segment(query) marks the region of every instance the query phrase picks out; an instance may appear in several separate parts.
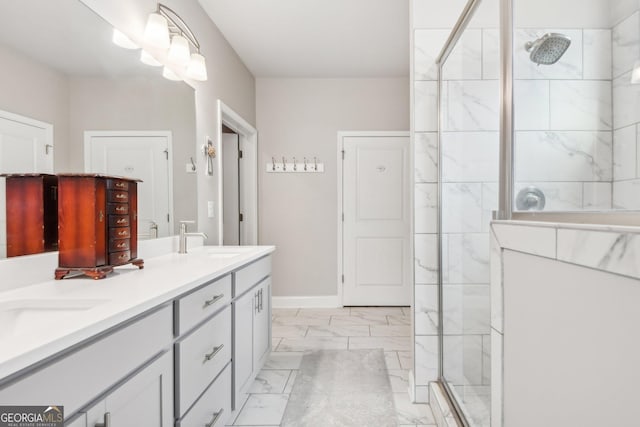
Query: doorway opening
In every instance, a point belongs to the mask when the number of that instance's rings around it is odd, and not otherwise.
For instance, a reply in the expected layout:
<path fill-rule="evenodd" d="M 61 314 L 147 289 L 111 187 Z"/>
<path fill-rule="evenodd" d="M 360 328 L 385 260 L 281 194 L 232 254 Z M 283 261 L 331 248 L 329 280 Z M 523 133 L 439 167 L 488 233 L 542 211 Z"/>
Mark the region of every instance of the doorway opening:
<path fill-rule="evenodd" d="M 219 245 L 258 245 L 257 158 L 257 130 L 239 115 L 218 99 L 218 137 L 220 154 L 218 158 L 218 177 L 220 184 L 218 188 Z"/>

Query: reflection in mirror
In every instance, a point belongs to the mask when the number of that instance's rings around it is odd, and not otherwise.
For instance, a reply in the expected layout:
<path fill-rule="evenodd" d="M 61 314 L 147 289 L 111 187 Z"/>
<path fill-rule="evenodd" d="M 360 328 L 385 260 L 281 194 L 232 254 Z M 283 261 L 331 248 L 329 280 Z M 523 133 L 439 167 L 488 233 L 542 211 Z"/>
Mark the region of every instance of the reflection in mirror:
<path fill-rule="evenodd" d="M 142 179 L 139 189 L 140 205 L 139 238 L 160 237 L 175 234 L 174 219 L 194 219 L 196 215 L 196 174 L 185 174 L 185 166 L 195 154 L 195 102 L 193 89 L 184 83 L 169 81 L 161 77 L 161 69 L 141 64 L 139 50 L 126 50 L 111 43 L 113 28 L 78 0 L 58 0 L 51 2 L 36 0 L 23 0 L 15 2 L 3 2 L 0 8 L 0 94 L 0 173 L 96 172 Z M 3 178 L 0 182 L 0 257 L 6 256 L 6 226 L 5 183 Z"/>

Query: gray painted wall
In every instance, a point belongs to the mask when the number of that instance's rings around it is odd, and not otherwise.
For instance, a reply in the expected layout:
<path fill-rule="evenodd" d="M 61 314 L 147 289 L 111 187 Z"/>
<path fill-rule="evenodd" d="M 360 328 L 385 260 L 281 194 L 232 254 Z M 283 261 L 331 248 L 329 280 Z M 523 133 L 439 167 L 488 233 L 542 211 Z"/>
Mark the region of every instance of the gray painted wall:
<path fill-rule="evenodd" d="M 259 132 L 259 243 L 277 245 L 277 252 L 273 262 L 273 296 L 320 296 L 337 295 L 337 258 L 337 131 L 407 130 L 409 126 L 409 78 L 365 79 L 283 79 L 259 78 L 256 82 L 257 127 Z M 325 164 L 325 174 L 269 174 L 265 172 L 265 163 L 271 162 L 271 156 L 278 158 L 286 156 L 288 160 L 316 157 Z"/>

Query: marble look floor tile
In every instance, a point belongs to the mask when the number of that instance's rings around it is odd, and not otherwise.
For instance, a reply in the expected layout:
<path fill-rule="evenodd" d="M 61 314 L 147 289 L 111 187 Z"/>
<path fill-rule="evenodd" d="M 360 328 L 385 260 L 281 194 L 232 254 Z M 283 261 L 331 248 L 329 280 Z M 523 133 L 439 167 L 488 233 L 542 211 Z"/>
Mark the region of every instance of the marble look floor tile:
<path fill-rule="evenodd" d="M 273 308 L 272 311 L 272 316 L 275 317 L 283 317 L 296 316 L 298 313 L 300 309 L 296 308 Z"/>
<path fill-rule="evenodd" d="M 334 349 L 338 350 L 342 349 L 344 350 L 348 349 L 348 337 L 310 337 L 308 338 L 284 338 L 280 343 L 277 349 L 279 351 L 301 351 L 325 349 Z"/>
<path fill-rule="evenodd" d="M 253 383 L 249 389 L 249 394 L 279 394 L 283 393 L 288 380 L 292 371 L 288 370 L 261 370 L 257 375 Z"/>
<path fill-rule="evenodd" d="M 299 309 L 298 316 L 305 316 L 309 317 L 318 316 L 324 316 L 343 315 L 347 316 L 350 315 L 350 307 L 339 307 L 337 308 L 303 308 Z"/>
<path fill-rule="evenodd" d="M 358 315 L 354 316 L 331 316 L 331 325 L 334 326 L 362 325 L 388 325 L 387 317 L 383 315 L 382 316 L 366 315 Z"/>
<path fill-rule="evenodd" d="M 290 375 L 286 385 L 284 389 L 284 393 L 286 394 L 290 394 L 292 390 L 298 371 L 296 370 L 292 370 L 294 371 L 290 371 Z"/>
<path fill-rule="evenodd" d="M 397 370 L 401 369 L 401 367 L 397 352 L 393 351 L 386 351 L 388 352 L 384 352 L 386 365 L 388 370 Z"/>
<path fill-rule="evenodd" d="M 351 316 L 356 316 L 360 315 L 369 316 L 378 316 L 393 315 L 402 316 L 404 315 L 402 307 L 351 307 Z"/>
<path fill-rule="evenodd" d="M 411 348 L 411 337 L 349 337 L 349 349 L 373 349 L 380 348 L 386 351 L 409 351 Z"/>
<path fill-rule="evenodd" d="M 281 369 L 290 370 L 295 370 L 299 369 L 304 353 L 302 352 L 289 352 L 283 351 L 281 352 L 272 352 L 263 367 L 263 370 L 270 369 L 283 370 Z"/>
<path fill-rule="evenodd" d="M 302 337 L 306 336 L 307 332 L 308 326 L 304 325 L 282 325 L 276 322 L 272 322 L 272 337 L 278 337 L 282 338 L 286 337 L 288 338 L 297 337 Z"/>
<path fill-rule="evenodd" d="M 432 425 L 436 423 L 432 412 L 428 404 L 414 404 L 410 402 L 408 393 L 394 393 L 394 401 L 399 423 L 402 424 L 421 424 Z"/>
<path fill-rule="evenodd" d="M 329 323 L 331 316 L 326 315 L 318 316 L 301 316 L 297 316 L 277 317 L 273 320 L 273 324 L 282 325 L 329 325 Z"/>
<path fill-rule="evenodd" d="M 283 339 L 279 337 L 272 337 L 272 351 L 276 351 L 275 350 L 281 341 Z"/>
<path fill-rule="evenodd" d="M 410 316 L 387 316 L 388 324 L 391 325 L 411 325 L 411 320 Z"/>
<path fill-rule="evenodd" d="M 250 396 L 235 421 L 234 425 L 239 426 L 280 425 L 289 396 L 285 394 L 257 394 Z"/>
<path fill-rule="evenodd" d="M 413 369 L 413 359 L 412 352 L 410 351 L 404 351 L 400 352 L 397 352 L 401 368 L 402 369 L 407 369 L 405 370 Z"/>
<path fill-rule="evenodd" d="M 404 337 L 411 336 L 411 329 L 409 325 L 371 325 L 370 328 L 372 337 L 379 336 L 391 336 Z"/>
<path fill-rule="evenodd" d="M 310 326 L 306 336 L 309 337 L 338 337 L 361 336 L 370 336 L 370 326 L 366 325 L 352 325 L 350 326 Z"/>
<path fill-rule="evenodd" d="M 408 374 L 408 370 L 388 370 L 388 375 L 392 390 L 395 393 L 407 392 L 409 387 Z"/>

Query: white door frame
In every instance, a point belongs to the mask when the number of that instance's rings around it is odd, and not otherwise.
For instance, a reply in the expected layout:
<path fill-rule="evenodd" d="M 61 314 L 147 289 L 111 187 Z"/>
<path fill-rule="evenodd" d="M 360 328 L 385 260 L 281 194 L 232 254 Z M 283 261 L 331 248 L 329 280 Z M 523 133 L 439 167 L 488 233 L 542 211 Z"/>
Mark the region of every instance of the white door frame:
<path fill-rule="evenodd" d="M 124 131 L 121 130 L 117 131 L 84 131 L 84 170 L 88 173 L 92 172 L 90 167 L 92 155 L 91 157 L 92 148 L 91 141 L 93 137 L 125 137 L 129 136 L 138 137 L 163 137 L 167 138 L 168 146 L 168 181 L 169 221 L 168 228 L 170 237 L 174 229 L 174 211 L 173 188 L 173 158 L 172 135 L 172 131 Z"/>
<path fill-rule="evenodd" d="M 343 238 L 343 165 L 344 139 L 348 137 L 410 137 L 410 131 L 338 131 L 337 138 L 338 142 L 337 147 L 337 185 L 338 203 L 337 216 L 338 230 L 337 241 L 338 245 L 337 250 L 337 279 L 338 300 L 343 307 L 343 276 L 344 268 L 343 251 L 344 247 Z M 410 187 L 406 190 L 410 192 L 410 211 L 412 211 L 413 205 L 413 194 Z M 413 239 L 410 237 L 410 253 L 413 254 Z M 413 212 L 410 212 L 410 224 L 413 224 Z M 412 226 L 409 234 L 413 234 Z M 410 152 L 410 160 L 412 156 Z"/>
<path fill-rule="evenodd" d="M 223 154 L 222 141 L 222 125 L 225 125 L 237 133 L 239 137 L 239 146 L 243 153 L 240 181 L 240 199 L 245 219 L 241 225 L 243 231 L 241 245 L 258 245 L 258 194 L 257 153 L 257 130 L 218 98 L 217 105 L 217 137 L 219 153 L 217 157 L 218 181 L 218 245 L 223 245 L 223 185 L 222 158 Z"/>

